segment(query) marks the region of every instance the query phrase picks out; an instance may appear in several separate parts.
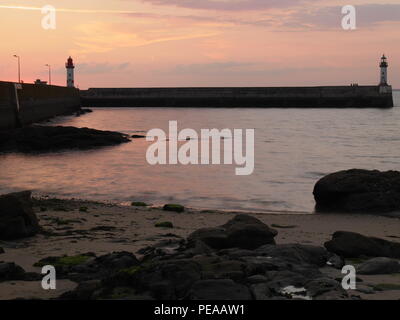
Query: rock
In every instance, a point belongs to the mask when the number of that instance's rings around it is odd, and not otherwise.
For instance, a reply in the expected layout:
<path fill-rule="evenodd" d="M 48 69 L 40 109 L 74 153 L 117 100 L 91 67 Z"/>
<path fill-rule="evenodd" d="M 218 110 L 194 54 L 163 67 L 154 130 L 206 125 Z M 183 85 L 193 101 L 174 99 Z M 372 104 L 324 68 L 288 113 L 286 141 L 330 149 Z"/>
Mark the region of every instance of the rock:
<path fill-rule="evenodd" d="M 282 288 L 280 291 L 281 294 L 289 299 L 300 300 L 311 300 L 311 299 L 308 295 L 307 297 L 307 292 L 305 288 L 303 287 L 297 287 L 292 285 Z"/>
<path fill-rule="evenodd" d="M 273 294 L 270 289 L 266 283 L 256 283 L 251 286 L 251 291 L 256 301 L 257 300 L 270 300 L 273 296 Z"/>
<path fill-rule="evenodd" d="M 228 240 L 228 236 L 225 229 L 221 228 L 203 228 L 196 231 L 189 235 L 188 241 L 193 244 L 199 241 L 204 242 L 208 246 L 215 249 L 221 249 L 231 247 Z"/>
<path fill-rule="evenodd" d="M 276 293 L 280 293 L 282 289 L 291 286 L 298 288 L 304 287 L 309 280 L 309 279 L 299 273 L 288 270 L 282 270 L 284 271 L 271 272 L 267 274 L 270 279 L 268 282 L 268 287 Z"/>
<path fill-rule="evenodd" d="M 400 262 L 397 260 L 384 257 L 377 257 L 379 258 L 374 258 L 366 261 L 357 267 L 357 274 L 370 275 L 383 274 L 387 274 L 400 273 Z"/>
<path fill-rule="evenodd" d="M 345 265 L 345 260 L 341 257 L 331 252 L 327 262 L 327 265 L 332 267 L 336 269 L 342 270 L 342 269 Z"/>
<path fill-rule="evenodd" d="M 135 255 L 131 254 L 133 253 L 122 251 L 124 252 L 116 252 L 98 257 L 92 263 L 99 266 L 98 268 L 113 270 L 118 270 L 128 268 L 139 265 L 139 262 Z"/>
<path fill-rule="evenodd" d="M 366 294 L 374 294 L 375 292 L 375 291 L 372 287 L 365 285 L 361 285 L 357 284 L 356 289 L 356 291 Z"/>
<path fill-rule="evenodd" d="M 268 280 L 269 279 L 262 275 L 255 275 L 248 277 L 246 280 L 247 283 L 251 284 L 255 284 L 264 283 L 268 281 Z"/>
<path fill-rule="evenodd" d="M 245 270 L 245 264 L 241 261 L 229 260 L 225 260 L 218 257 L 211 257 L 203 256 L 201 257 L 195 257 L 194 260 L 201 266 L 202 274 L 202 279 L 230 279 L 236 281 L 242 281 L 246 277 Z"/>
<path fill-rule="evenodd" d="M 185 253 L 192 257 L 198 255 L 212 255 L 214 251 L 203 242 L 201 241 L 196 241 L 193 246 L 189 249 L 185 251 Z"/>
<path fill-rule="evenodd" d="M 0 262 L 0 282 L 9 281 L 24 280 L 25 278 L 25 272 L 23 268 L 13 263 Z"/>
<path fill-rule="evenodd" d="M 276 230 L 270 228 L 259 220 L 251 216 L 242 214 L 244 215 L 238 215 L 236 216 L 226 224 L 222 226 L 226 231 L 228 236 L 228 240 L 231 247 L 236 247 L 246 249 L 255 249 L 265 244 L 275 244 L 274 237 L 278 234 Z"/>
<path fill-rule="evenodd" d="M 248 275 L 264 274 L 269 271 L 279 271 L 286 270 L 290 269 L 290 264 L 282 259 L 269 257 L 259 256 L 252 256 L 248 257 L 244 257 L 238 258 L 242 261 L 246 263 L 245 268 Z"/>
<path fill-rule="evenodd" d="M 160 223 L 156 223 L 155 226 L 155 227 L 160 228 L 174 228 L 173 223 L 169 222 L 158 222 Z"/>
<path fill-rule="evenodd" d="M 187 295 L 188 291 L 195 282 L 201 279 L 201 268 L 196 262 L 188 259 L 173 259 L 169 260 L 163 260 L 157 261 L 155 260 L 147 261 L 138 266 L 127 269 L 120 270 L 111 275 L 104 278 L 102 283 L 108 292 L 117 287 L 129 287 L 137 289 L 138 294 L 144 294 L 149 295 L 153 298 L 159 300 L 171 300 L 182 299 Z"/>
<path fill-rule="evenodd" d="M 95 291 L 101 288 L 101 281 L 99 280 L 91 280 L 82 282 L 72 291 L 66 292 L 59 297 L 59 300 L 92 300 Z"/>
<path fill-rule="evenodd" d="M 112 291 L 110 296 L 105 298 L 115 300 L 141 301 L 145 301 L 154 300 L 150 295 L 146 294 L 138 294 L 133 288 L 125 287 L 117 287 Z"/>
<path fill-rule="evenodd" d="M 165 206 L 164 204 L 163 210 L 166 211 L 177 212 L 179 213 L 184 212 L 185 209 L 184 206 L 177 204 L 166 204 Z"/>
<path fill-rule="evenodd" d="M 245 285 L 238 284 L 231 280 L 227 279 L 220 279 L 216 280 L 201 280 L 195 283 L 192 287 L 189 293 L 189 299 L 192 300 L 251 300 L 252 298 L 250 291 Z"/>
<path fill-rule="evenodd" d="M 44 265 L 53 265 L 56 269 L 58 277 L 64 278 L 80 283 L 89 281 L 102 279 L 108 277 L 114 273 L 123 270 L 129 270 L 133 269 L 139 265 L 139 262 L 133 254 L 128 252 L 114 252 L 102 256 L 96 257 L 93 253 L 89 253 L 73 256 L 49 257 L 41 260 L 35 264 L 36 267 L 40 267 Z"/>
<path fill-rule="evenodd" d="M 166 256 L 173 256 L 178 253 L 184 241 L 183 239 L 165 239 L 167 240 L 162 240 L 151 246 L 138 250 L 138 253 L 143 255 L 145 256 L 142 260 L 142 262 L 151 259 L 161 259 L 165 257 Z"/>
<path fill-rule="evenodd" d="M 321 300 L 329 300 L 334 299 L 336 300 L 347 299 L 349 298 L 346 291 L 342 288 L 341 283 L 333 279 L 324 277 L 309 281 L 305 286 L 307 290 L 307 294 L 314 299 Z"/>
<path fill-rule="evenodd" d="M 13 193 L 0 196 L 0 240 L 12 240 L 32 236 L 39 232 L 40 229 L 37 218 L 32 208 L 31 195 L 31 191 L 23 191 L 25 192 Z"/>
<path fill-rule="evenodd" d="M 400 210 L 400 172 L 394 171 L 381 172 L 376 170 L 371 171 L 356 169 L 337 172 L 326 176 L 319 180 L 315 186 L 313 192 L 316 202 L 316 211 L 321 212 L 347 212 L 370 213 L 385 213 Z"/>
<path fill-rule="evenodd" d="M 382 239 L 372 237 L 368 237 L 352 232 L 338 231 L 333 234 L 332 240 L 325 243 L 326 250 L 347 258 L 354 258 L 362 256 L 379 257 L 400 258 L 400 243 L 392 242 Z"/>
<path fill-rule="evenodd" d="M 326 264 L 328 257 L 328 253 L 325 248 L 316 246 L 297 244 L 286 244 L 282 245 L 266 245 L 259 248 L 254 251 L 260 255 L 278 258 L 292 263 L 299 264 L 309 264 L 318 266 L 322 267 Z"/>
<path fill-rule="evenodd" d="M 138 207 L 146 207 L 149 205 L 144 202 L 133 202 L 132 201 L 131 206 Z"/>
<path fill-rule="evenodd" d="M 275 244 L 274 238 L 277 234 L 276 230 L 270 228 L 259 220 L 248 215 L 238 215 L 224 225 L 217 228 L 208 228 L 197 230 L 188 237 L 188 242 L 194 242 L 198 240 L 202 241 L 212 248 L 217 249 L 237 248 L 246 249 L 254 249 L 266 244 Z"/>
<path fill-rule="evenodd" d="M 22 152 L 26 153 L 37 152 L 46 152 L 67 149 L 88 149 L 97 147 L 117 145 L 123 143 L 131 141 L 127 136 L 119 132 L 103 131 L 86 128 L 65 127 L 59 126 L 38 126 L 36 125 L 17 129 L 0 132 L 0 151 L 13 152 Z"/>
<path fill-rule="evenodd" d="M 389 291 L 393 290 L 396 291 L 400 291 L 400 286 L 399 282 L 395 280 L 395 283 L 384 283 L 376 284 L 372 285 L 374 290 L 377 291 Z"/>
<path fill-rule="evenodd" d="M 245 257 L 257 256 L 257 253 L 253 250 L 242 249 L 236 248 L 231 248 L 227 249 L 223 249 L 218 251 L 218 255 L 227 257 L 230 259 L 236 259 L 240 258 Z"/>
<path fill-rule="evenodd" d="M 138 281 L 142 287 L 147 287 L 153 297 L 158 300 L 173 299 L 181 299 L 185 297 L 188 291 L 196 281 L 201 280 L 201 270 L 199 265 L 195 261 L 181 259 L 181 260 L 163 261 L 147 268 L 137 274 Z"/>
<path fill-rule="evenodd" d="M 293 264 L 291 268 L 292 271 L 297 273 L 308 279 L 315 279 L 320 277 L 323 276 L 323 275 L 319 269 L 319 268 L 316 267 L 316 265 L 305 265 Z"/>

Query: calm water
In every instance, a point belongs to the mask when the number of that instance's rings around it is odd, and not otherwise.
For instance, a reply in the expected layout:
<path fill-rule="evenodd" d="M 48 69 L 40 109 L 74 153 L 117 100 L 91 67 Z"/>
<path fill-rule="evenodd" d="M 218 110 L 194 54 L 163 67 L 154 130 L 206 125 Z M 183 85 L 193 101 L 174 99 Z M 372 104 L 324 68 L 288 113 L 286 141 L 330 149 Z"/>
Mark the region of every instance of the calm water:
<path fill-rule="evenodd" d="M 344 169 L 359 168 L 386 170 L 400 170 L 400 107 L 389 110 L 325 109 L 160 109 L 118 108 L 114 109 L 94 109 L 94 113 L 79 117 L 59 118 L 51 124 L 57 124 L 119 131 L 131 134 L 157 128 L 168 129 L 168 120 L 177 120 L 179 129 L 192 128 L 198 131 L 203 128 L 256 128 L 255 153 L 255 172 L 250 176 L 234 176 L 234 165 L 212 166 L 149 166 L 145 158 L 146 150 L 150 143 L 142 139 L 118 146 L 88 151 L 72 151 L 39 155 L 22 155 L 18 154 L 0 155 L 0 193 L 28 189 L 36 192 L 59 196 L 119 201 L 143 200 L 156 204 L 175 202 L 199 208 L 256 210 L 262 212 L 271 211 L 312 212 L 314 204 L 312 193 L 315 182 L 325 174 Z M 400 92 L 396 92 L 395 104 L 400 106 Z"/>

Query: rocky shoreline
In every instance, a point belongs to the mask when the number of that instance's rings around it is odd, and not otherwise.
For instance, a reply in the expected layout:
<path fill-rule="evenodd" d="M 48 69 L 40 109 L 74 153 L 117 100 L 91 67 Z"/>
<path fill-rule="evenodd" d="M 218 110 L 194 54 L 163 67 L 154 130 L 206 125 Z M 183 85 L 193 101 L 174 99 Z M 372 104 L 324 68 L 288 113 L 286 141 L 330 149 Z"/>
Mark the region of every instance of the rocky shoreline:
<path fill-rule="evenodd" d="M 70 127 L 54 126 L 46 126 L 35 125 L 11 130 L 0 131 L 0 152 L 19 152 L 26 153 L 49 152 L 70 149 L 82 150 L 100 147 L 117 145 L 131 141 L 127 135 L 117 132 L 96 130 L 96 129 Z"/>
<path fill-rule="evenodd" d="M 14 195 L 13 207 L 20 200 L 18 211 L 27 225 L 35 225 L 34 220 L 25 220 L 24 211 L 37 217 L 37 228 L 33 237 L 19 239 L 21 235 L 0 241 L 0 291 L 1 299 L 109 299 L 178 299 L 281 300 L 292 299 L 309 300 L 400 299 L 400 252 L 400 219 L 369 215 L 340 215 L 324 214 L 296 215 L 238 214 L 231 212 L 203 212 L 174 205 L 156 208 L 134 201 L 131 206 L 123 206 L 79 200 L 63 200 L 47 198 L 29 200 L 31 194 L 25 193 Z M 41 266 L 47 264 L 54 265 L 57 270 L 58 291 L 47 292 L 40 288 Z M 357 290 L 343 290 L 341 268 L 346 264 L 354 265 L 357 271 Z"/>

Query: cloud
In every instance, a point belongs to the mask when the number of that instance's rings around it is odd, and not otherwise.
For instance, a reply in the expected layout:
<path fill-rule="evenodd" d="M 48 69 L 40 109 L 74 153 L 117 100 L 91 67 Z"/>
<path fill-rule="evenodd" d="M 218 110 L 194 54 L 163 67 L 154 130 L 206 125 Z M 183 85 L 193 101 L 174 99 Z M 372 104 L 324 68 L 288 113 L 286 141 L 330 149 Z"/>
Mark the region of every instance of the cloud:
<path fill-rule="evenodd" d="M 108 73 L 125 71 L 129 69 L 130 68 L 130 64 L 129 62 L 125 62 L 123 63 L 118 64 L 102 63 L 86 63 L 78 64 L 78 65 L 80 72 L 87 74 L 95 74 Z"/>
<path fill-rule="evenodd" d="M 235 73 L 248 68 L 255 65 L 255 63 L 245 62 L 238 62 L 228 61 L 226 62 L 219 62 L 199 64 L 190 64 L 182 65 L 184 64 L 176 65 L 171 71 L 175 74 L 210 74 L 231 73 Z"/>
<path fill-rule="evenodd" d="M 93 63 L 81 63 L 74 61 L 76 62 L 76 66 L 79 70 L 80 73 L 85 74 L 106 74 L 124 71 L 129 71 L 131 67 L 131 65 L 129 62 L 117 63 L 116 64 L 107 62 Z M 59 74 L 63 74 L 65 73 L 65 69 L 66 68 L 63 67 L 56 69 L 52 72 Z"/>
<path fill-rule="evenodd" d="M 296 5 L 300 5 L 305 2 L 308 2 L 305 0 L 142 0 L 142 2 L 149 3 L 156 5 L 161 5 L 174 6 L 186 8 L 197 9 L 215 10 L 232 11 L 262 10 L 264 9 L 277 8 L 288 7 Z"/>
<path fill-rule="evenodd" d="M 265 0 L 261 1 L 238 1 L 234 2 L 210 0 L 205 1 L 195 0 L 183 1 L 185 0 L 141 0 L 157 4 L 174 5 L 184 7 L 185 6 L 198 9 L 211 9 L 231 11 L 231 14 L 219 14 L 217 13 L 205 15 L 182 15 L 178 16 L 168 15 L 162 15 L 152 18 L 187 22 L 188 24 L 195 23 L 202 24 L 213 23 L 226 26 L 233 26 L 237 25 L 250 26 L 273 29 L 279 31 L 300 31 L 304 30 L 309 31 L 313 30 L 318 31 L 330 29 L 337 29 L 341 28 L 341 22 L 343 17 L 341 5 L 333 6 L 325 5 L 315 5 L 296 7 L 291 7 L 289 11 L 287 6 L 309 2 L 308 0 L 285 1 L 281 1 L 279 6 L 273 1 L 269 1 Z M 355 6 L 357 15 L 357 26 L 360 28 L 373 27 L 386 22 L 400 22 L 400 4 L 372 4 L 364 4 Z M 248 16 L 239 15 L 232 11 L 253 10 L 260 9 L 260 11 Z M 282 10 L 276 10 L 272 12 L 268 12 L 261 10 L 274 7 L 278 8 L 280 6 Z M 126 14 L 130 16 L 135 17 L 133 14 Z"/>
<path fill-rule="evenodd" d="M 198 76 L 219 76 L 223 77 L 228 76 L 280 76 L 314 72 L 327 71 L 332 69 L 328 67 L 310 67 L 310 66 L 301 68 L 295 67 L 277 67 L 273 65 L 269 65 L 264 63 L 250 62 L 246 62 L 227 61 L 223 62 L 190 64 L 183 64 L 177 65 L 166 72 L 176 75 L 196 74 Z"/>
<path fill-rule="evenodd" d="M 303 28 L 311 30 L 314 29 L 324 29 L 341 28 L 341 23 L 343 15 L 341 12 L 342 6 L 330 6 L 326 7 L 314 8 L 307 11 L 296 11 L 284 22 L 283 26 L 288 27 Z M 390 22 L 400 22 L 400 4 L 366 4 L 355 6 L 356 10 L 357 26 L 359 28 L 373 27 L 381 23 Z"/>
<path fill-rule="evenodd" d="M 192 30 L 186 30 L 182 28 L 162 28 L 153 23 L 150 28 L 146 25 L 143 30 L 134 26 L 130 31 L 126 25 L 116 25 L 100 22 L 89 22 L 78 26 L 76 28 L 80 35 L 74 39 L 78 48 L 73 50 L 73 54 L 104 53 L 120 48 L 128 48 L 144 46 L 156 43 L 193 39 L 213 36 L 219 34 L 214 31 Z"/>

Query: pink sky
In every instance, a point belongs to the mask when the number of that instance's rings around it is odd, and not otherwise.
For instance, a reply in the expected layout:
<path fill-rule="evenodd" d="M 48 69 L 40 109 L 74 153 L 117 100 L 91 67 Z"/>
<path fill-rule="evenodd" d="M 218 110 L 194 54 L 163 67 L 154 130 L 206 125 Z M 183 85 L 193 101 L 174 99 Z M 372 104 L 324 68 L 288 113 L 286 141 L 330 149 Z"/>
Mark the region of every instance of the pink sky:
<path fill-rule="evenodd" d="M 146 87 L 169 86 L 273 86 L 320 85 L 377 84 L 379 80 L 378 61 L 383 52 L 389 57 L 389 83 L 400 89 L 400 4 L 398 0 L 232 0 L 56 0 L 16 1 L 0 1 L 0 18 L 2 22 L 0 49 L 0 80 L 17 81 L 17 62 L 12 54 L 20 54 L 22 61 L 22 79 L 26 82 L 33 82 L 37 77 L 47 81 L 47 70 L 44 64 L 51 64 L 53 69 L 53 84 L 65 85 L 65 61 L 71 54 L 76 64 L 76 84 L 82 89 L 90 87 Z M 357 30 L 347 32 L 341 28 L 341 7 L 350 4 L 357 8 Z M 50 4 L 57 8 L 57 29 L 45 31 L 41 26 L 42 14 L 39 8 Z"/>

